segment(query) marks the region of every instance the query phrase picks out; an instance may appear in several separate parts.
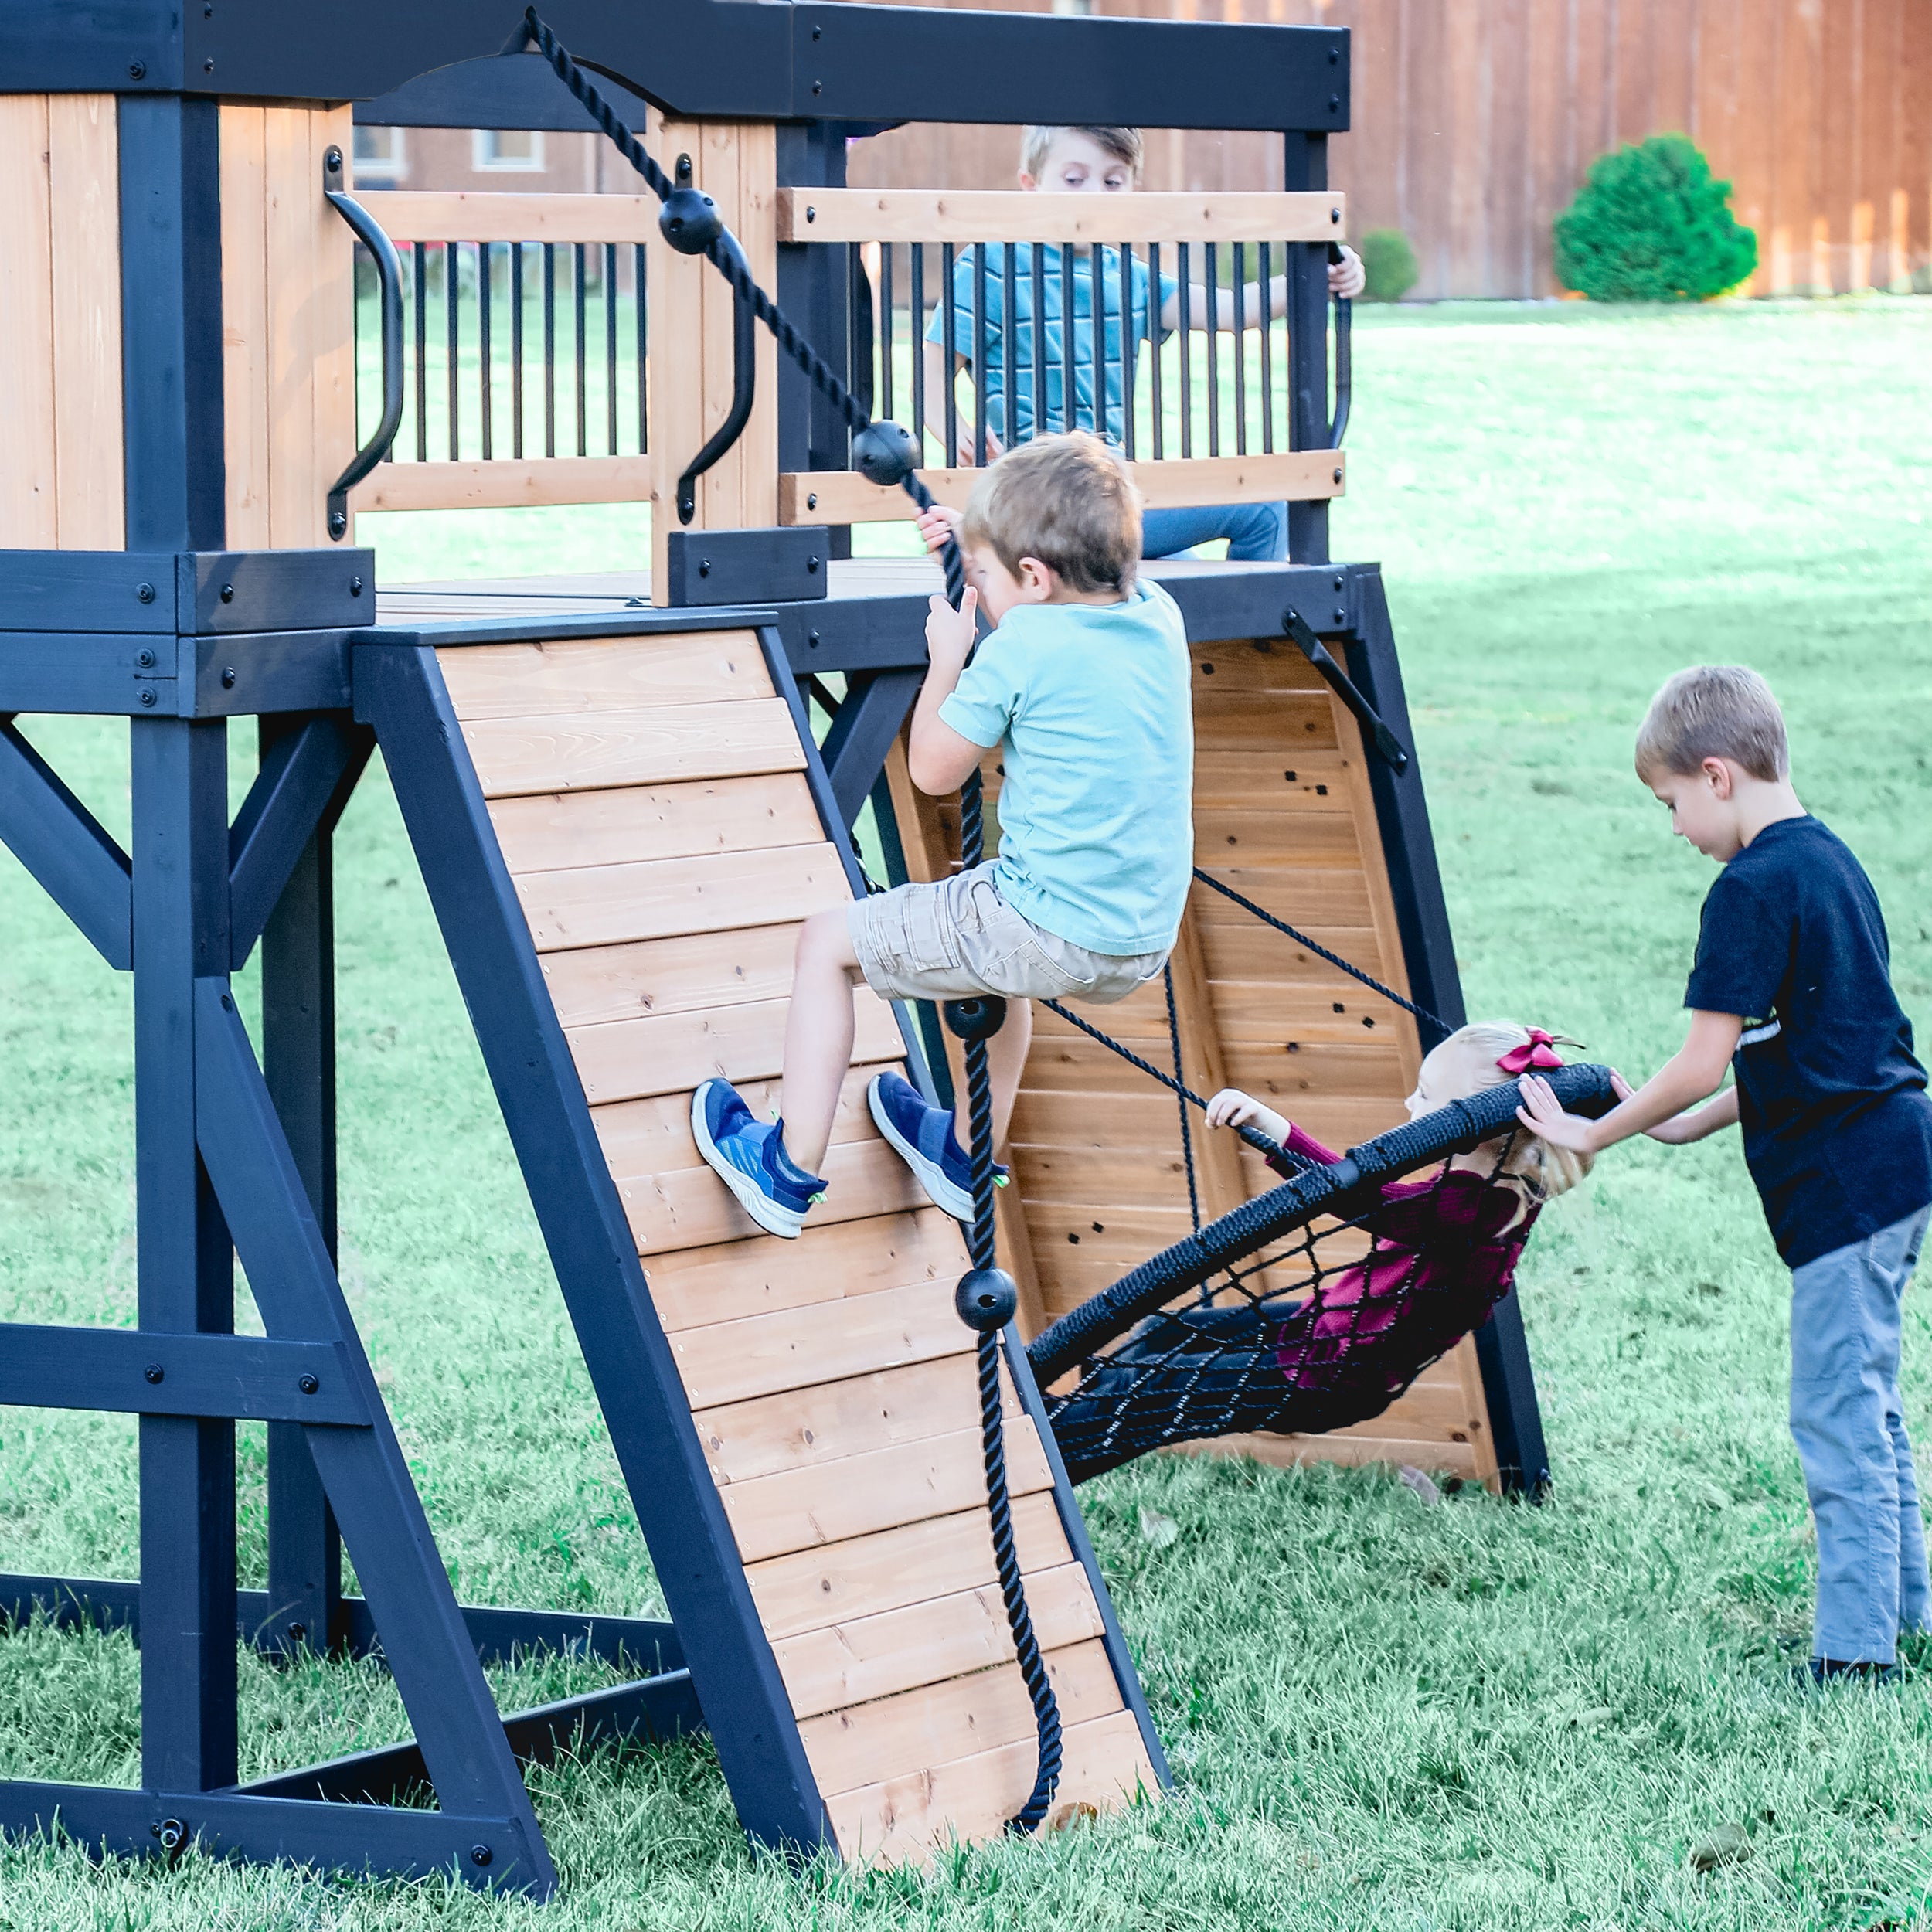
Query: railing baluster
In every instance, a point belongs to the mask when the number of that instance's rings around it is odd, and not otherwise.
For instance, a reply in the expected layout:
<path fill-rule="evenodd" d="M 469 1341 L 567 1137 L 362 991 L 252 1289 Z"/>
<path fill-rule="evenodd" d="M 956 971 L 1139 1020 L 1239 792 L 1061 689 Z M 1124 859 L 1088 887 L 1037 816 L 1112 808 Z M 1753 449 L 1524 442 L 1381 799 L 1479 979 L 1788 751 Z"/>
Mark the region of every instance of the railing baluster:
<path fill-rule="evenodd" d="M 1220 398 L 1219 381 L 1219 300 L 1220 288 L 1217 243 L 1204 243 L 1207 388 L 1209 457 L 1218 457 L 1220 452 Z"/>
<path fill-rule="evenodd" d="M 893 347 L 893 307 L 895 294 L 893 267 L 894 244 L 888 240 L 883 246 L 880 262 L 880 289 L 879 327 L 881 346 L 879 393 L 879 415 L 885 419 L 892 419 L 894 414 Z"/>
<path fill-rule="evenodd" d="M 984 468 L 988 461 L 986 440 L 987 427 L 986 379 L 988 346 L 986 304 L 988 281 L 985 244 L 977 243 L 973 246 L 973 365 L 975 401 L 975 465 Z"/>
<path fill-rule="evenodd" d="M 617 326 L 617 245 L 614 243 L 605 243 L 603 269 L 604 284 L 604 330 L 606 355 L 607 454 L 614 457 L 618 453 Z"/>
<path fill-rule="evenodd" d="M 555 342 L 556 300 L 555 244 L 546 242 L 543 246 L 543 327 L 544 379 L 546 457 L 556 457 L 556 345 Z"/>
<path fill-rule="evenodd" d="M 417 461 L 427 461 L 427 273 L 426 244 L 419 241 L 413 245 L 412 267 L 414 308 L 414 356 Z"/>
<path fill-rule="evenodd" d="M 953 467 L 957 461 L 959 431 L 955 358 L 957 325 L 954 279 L 955 264 L 954 245 L 948 242 L 942 244 L 942 302 L 945 350 L 942 362 L 944 383 L 944 467 Z"/>
<path fill-rule="evenodd" d="M 489 461 L 492 457 L 492 245 L 485 242 L 477 245 L 478 291 L 480 387 L 480 421 L 482 460 Z"/>
<path fill-rule="evenodd" d="M 1234 369 L 1236 447 L 1237 456 L 1247 454 L 1246 367 L 1247 352 L 1246 328 L 1243 247 L 1237 243 L 1235 247 L 1235 268 L 1233 286 L 1235 365 Z"/>
<path fill-rule="evenodd" d="M 524 284 L 522 243 L 510 243 L 509 260 L 511 301 L 510 308 L 512 385 L 512 401 L 513 454 L 519 461 L 524 455 L 524 412 L 523 332 Z"/>
<path fill-rule="evenodd" d="M 1002 359 L 1003 383 L 1004 441 L 1008 450 L 1018 443 L 1018 392 L 1022 373 L 1016 359 L 1019 338 L 1016 332 L 1016 243 L 1010 239 L 1002 244 Z"/>
<path fill-rule="evenodd" d="M 909 321 L 909 338 L 913 352 L 910 375 L 912 387 L 913 437 L 920 462 L 923 466 L 927 460 L 925 444 L 927 410 L 924 346 L 926 326 L 923 242 L 909 242 L 909 275 L 911 311 Z"/>
<path fill-rule="evenodd" d="M 1272 352 L 1271 244 L 1264 240 L 1259 246 L 1261 328 L 1260 372 L 1262 394 L 1262 428 L 1264 453 L 1272 454 L 1274 451 Z"/>
<path fill-rule="evenodd" d="M 1062 376 L 1063 383 L 1062 433 L 1068 433 L 1077 427 L 1077 301 L 1074 276 L 1075 243 L 1066 241 L 1060 245 L 1063 362 Z M 1090 303 L 1090 328 L 1091 322 L 1091 307 Z"/>
<path fill-rule="evenodd" d="M 459 460 L 459 403 L 457 386 L 460 357 L 460 322 L 458 244 L 449 241 L 444 243 L 446 355 L 446 393 L 447 400 L 449 459 L 453 462 Z"/>
<path fill-rule="evenodd" d="M 1110 406 L 1107 347 L 1109 315 L 1104 247 L 1097 241 L 1090 247 L 1090 275 L 1093 285 L 1090 305 L 1094 311 L 1094 379 L 1095 431 L 1105 440 L 1114 436 L 1114 424 Z"/>
<path fill-rule="evenodd" d="M 580 458 L 587 455 L 587 269 L 586 245 L 580 242 L 573 244 L 575 406 L 577 454 Z"/>
<path fill-rule="evenodd" d="M 1151 437 L 1154 461 L 1163 460 L 1165 444 L 1162 357 L 1160 318 L 1162 304 L 1161 290 L 1161 244 L 1154 243 L 1148 244 L 1148 280 L 1149 351 Z"/>
<path fill-rule="evenodd" d="M 651 452 L 651 411 L 649 408 L 649 386 L 651 383 L 651 372 L 644 352 L 644 332 L 648 296 L 644 275 L 644 243 L 631 243 L 638 256 L 630 271 L 630 284 L 638 306 L 638 454 L 648 457 Z"/>
<path fill-rule="evenodd" d="M 1189 243 L 1177 243 L 1179 313 L 1179 413 L 1182 460 L 1190 459 L 1192 454 L 1192 409 L 1191 342 L 1192 290 L 1190 278 Z"/>
<path fill-rule="evenodd" d="M 1031 359 L 1032 368 L 1031 430 L 1034 437 L 1047 432 L 1051 427 L 1047 410 L 1047 382 L 1046 349 L 1046 321 L 1045 246 L 1037 240 L 1029 242 L 1029 260 L 1032 299 L 1031 320 Z"/>
<path fill-rule="evenodd" d="M 1137 338 L 1135 329 L 1134 259 L 1131 243 L 1122 245 L 1118 252 L 1121 306 L 1122 439 L 1125 458 L 1131 463 L 1135 460 L 1137 438 L 1136 410 L 1138 379 Z"/>

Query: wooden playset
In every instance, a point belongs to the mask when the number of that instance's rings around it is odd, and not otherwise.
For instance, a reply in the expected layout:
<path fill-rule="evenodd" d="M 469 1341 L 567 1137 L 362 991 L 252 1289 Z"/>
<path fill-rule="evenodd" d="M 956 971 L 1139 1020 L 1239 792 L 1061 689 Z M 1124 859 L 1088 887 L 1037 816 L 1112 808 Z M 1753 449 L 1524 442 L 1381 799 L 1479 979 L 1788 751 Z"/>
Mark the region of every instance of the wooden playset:
<path fill-rule="evenodd" d="M 706 257 L 677 247 L 661 196 L 357 192 L 352 123 L 577 130 L 594 125 L 515 5 L 89 6 L 29 0 L 0 26 L 0 336 L 10 427 L 0 489 L 0 835 L 134 991 L 139 1326 L 0 1328 L 0 1402 L 127 1411 L 140 1417 L 140 1580 L 0 1577 L 0 1614 L 128 1627 L 142 1646 L 142 1786 L 0 1782 L 0 1830 L 63 1829 L 88 1847 L 427 1872 L 547 1895 L 556 1879 L 519 1770 L 572 1739 L 709 1729 L 746 1829 L 762 1844 L 895 1860 L 999 1832 L 1036 1785 L 1046 1725 L 1012 1607 L 1019 1580 L 1062 1753 L 1049 1815 L 1114 1806 L 1166 1783 L 1161 1748 L 1022 1345 L 1142 1260 L 1275 1185 L 1257 1160 L 1073 1022 L 1043 1013 L 1014 1123 L 998 1233 L 1019 1312 L 995 1344 L 1015 1561 L 1002 1574 L 973 1336 L 954 1308 L 968 1246 L 875 1132 L 862 1095 L 882 1066 L 948 1094 L 961 1050 L 931 1012 L 866 999 L 818 1216 L 795 1244 L 759 1236 L 692 1144 L 690 1094 L 721 1073 L 760 1104 L 776 1083 L 798 922 L 866 888 L 860 849 L 895 879 L 937 877 L 957 859 L 958 811 L 910 786 L 900 735 L 921 676 L 931 563 L 852 557 L 851 528 L 912 513 L 907 493 L 855 468 L 854 417 L 909 419 L 932 493 L 963 502 L 961 441 L 1015 427 L 921 374 L 921 338 L 985 328 L 989 278 L 1072 317 L 1136 277 L 1262 292 L 1236 330 L 1087 331 L 1089 394 L 1118 355 L 1126 451 L 1149 504 L 1287 503 L 1290 563 L 1149 566 L 1183 610 L 1195 655 L 1196 889 L 1171 978 L 1101 1017 L 1133 1053 L 1199 1093 L 1239 1083 L 1341 1147 L 1399 1123 L 1425 1045 L 1415 1014 L 1461 1019 L 1452 954 L 1379 573 L 1328 559 L 1327 505 L 1345 483 L 1345 316 L 1332 382 L 1326 264 L 1346 209 L 1326 188 L 1325 140 L 1347 127 L 1347 32 L 747 0 L 561 0 L 548 22 L 677 189 L 709 197 L 726 233 Z M 374 750 L 398 798 L 671 1613 L 663 1622 L 457 1604 L 335 1274 L 332 829 Z M 1268 128 L 1284 141 L 1285 190 L 1242 195 L 872 194 L 843 185 L 847 140 L 906 118 Z M 1379 1417 L 1332 1436 L 1241 1438 L 1268 1459 L 1399 1460 L 1530 1489 L 1547 1473 L 1514 1298 Z M 588 576 L 380 587 L 353 520 L 368 510 L 648 502 L 651 549 Z M 268 1650 L 382 1646 L 415 1728 L 413 1743 L 238 1784 L 236 1633 Z M 63 712 L 130 719 L 134 834 L 124 853 L 35 750 L 22 716 Z M 541 1711 L 499 1715 L 482 1664 L 545 1645 L 624 1662 L 631 1682 Z M 233 1422 L 270 1425 L 267 1588 L 236 1588 Z M 230 722 L 255 719 L 260 776 L 232 825 L 226 794 Z M 1057 372 L 1032 349 L 1044 428 L 1080 389 L 1071 327 Z M 228 981 L 261 947 L 263 1037 L 248 1038 Z M 267 1338 L 233 1335 L 233 1255 L 242 1257 Z M 783 349 L 750 285 L 810 348 Z M 1294 929 L 1271 932 L 1216 883 Z M 365 1594 L 342 1594 L 345 1542 Z"/>

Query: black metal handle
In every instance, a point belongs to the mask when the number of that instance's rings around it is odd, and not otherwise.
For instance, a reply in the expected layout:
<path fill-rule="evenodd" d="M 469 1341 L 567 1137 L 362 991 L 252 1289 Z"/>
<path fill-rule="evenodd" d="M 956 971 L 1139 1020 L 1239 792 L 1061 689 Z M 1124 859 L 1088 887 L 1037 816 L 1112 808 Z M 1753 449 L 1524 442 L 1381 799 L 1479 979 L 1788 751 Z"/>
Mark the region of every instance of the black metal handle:
<path fill-rule="evenodd" d="M 1328 447 L 1335 450 L 1342 447 L 1349 420 L 1352 396 L 1352 300 L 1338 296 L 1334 301 L 1335 385 L 1334 389 L 1334 415 L 1328 430 Z"/>
<path fill-rule="evenodd" d="M 324 156 L 325 197 L 370 252 L 377 269 L 382 319 L 383 415 L 373 437 L 359 450 L 330 488 L 327 502 L 327 526 L 331 541 L 343 541 L 349 532 L 348 492 L 371 473 L 390 450 L 403 415 L 403 272 L 393 243 L 368 211 L 337 185 L 343 179 L 342 150 L 332 145 Z"/>
<path fill-rule="evenodd" d="M 734 285 L 733 389 L 731 407 L 719 428 L 696 454 L 677 482 L 677 512 L 681 525 L 693 522 L 696 509 L 695 486 L 697 478 L 716 464 L 736 442 L 750 419 L 755 394 L 757 316 L 753 307 Z M 729 256 L 732 267 L 745 268 L 740 246 L 727 230 L 719 234 L 716 247 L 719 253 Z"/>
<path fill-rule="evenodd" d="M 1379 755 L 1398 773 L 1405 770 L 1411 760 L 1406 750 L 1298 612 L 1291 607 L 1284 613 L 1283 628 L 1370 736 Z"/>

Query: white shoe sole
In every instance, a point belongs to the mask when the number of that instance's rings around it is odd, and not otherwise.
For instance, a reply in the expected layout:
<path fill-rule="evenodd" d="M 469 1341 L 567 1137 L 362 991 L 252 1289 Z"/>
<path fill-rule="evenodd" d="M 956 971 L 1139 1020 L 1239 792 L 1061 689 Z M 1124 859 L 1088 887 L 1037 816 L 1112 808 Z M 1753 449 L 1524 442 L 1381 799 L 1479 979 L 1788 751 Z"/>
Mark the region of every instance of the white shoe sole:
<path fill-rule="evenodd" d="M 925 1156 L 896 1129 L 883 1106 L 879 1095 L 880 1076 L 876 1076 L 868 1087 L 868 1109 L 883 1136 L 906 1163 L 934 1205 L 962 1223 L 970 1225 L 974 1217 L 971 1194 L 950 1181 L 939 1165 Z"/>
<path fill-rule="evenodd" d="M 704 1116 L 704 1102 L 708 1082 L 694 1093 L 691 1117 L 694 1141 L 703 1159 L 724 1182 L 748 1216 L 760 1226 L 779 1238 L 796 1240 L 801 1235 L 804 1213 L 788 1209 L 765 1194 L 753 1179 L 734 1166 L 718 1148 L 709 1132 Z"/>

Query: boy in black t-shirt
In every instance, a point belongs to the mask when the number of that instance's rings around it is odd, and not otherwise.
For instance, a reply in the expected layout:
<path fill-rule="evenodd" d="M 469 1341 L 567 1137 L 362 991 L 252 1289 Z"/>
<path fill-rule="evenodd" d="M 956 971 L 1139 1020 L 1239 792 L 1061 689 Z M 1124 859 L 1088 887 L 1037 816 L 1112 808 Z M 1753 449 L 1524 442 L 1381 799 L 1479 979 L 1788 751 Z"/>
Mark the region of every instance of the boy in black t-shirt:
<path fill-rule="evenodd" d="M 1932 1204 L 1932 1099 L 1889 979 L 1888 940 L 1876 893 L 1851 851 L 1802 806 L 1790 783 L 1784 721 L 1764 679 L 1740 667 L 1698 667 L 1671 679 L 1653 702 L 1637 740 L 1638 774 L 1671 810 L 1674 830 L 1725 867 L 1708 896 L 1685 1001 L 1692 1017 L 1685 1046 L 1650 1081 L 1595 1123 L 1563 1113 L 1540 1077 L 1524 1079 L 1523 1123 L 1556 1144 L 1592 1153 L 1638 1132 L 1679 1145 L 1740 1123 L 1747 1163 L 1793 1283 L 1791 1418 L 1816 1523 L 1819 1568 L 1811 1676 L 1889 1672 L 1900 1631 L 1932 1628 L 1924 1532 L 1898 1387 L 1900 1297 L 1916 1264 Z M 1713 1094 L 1733 1060 L 1736 1083 L 1689 1112 L 1686 1105 Z"/>

